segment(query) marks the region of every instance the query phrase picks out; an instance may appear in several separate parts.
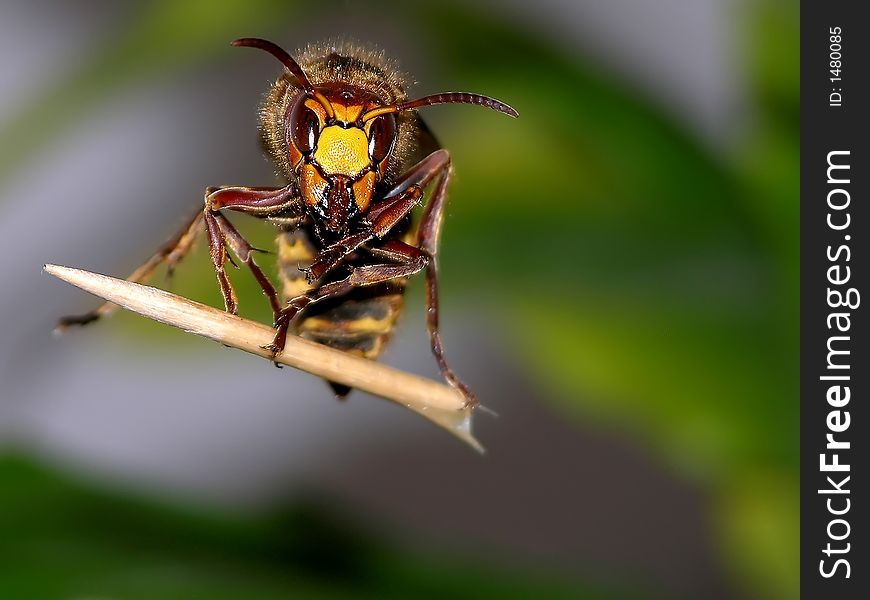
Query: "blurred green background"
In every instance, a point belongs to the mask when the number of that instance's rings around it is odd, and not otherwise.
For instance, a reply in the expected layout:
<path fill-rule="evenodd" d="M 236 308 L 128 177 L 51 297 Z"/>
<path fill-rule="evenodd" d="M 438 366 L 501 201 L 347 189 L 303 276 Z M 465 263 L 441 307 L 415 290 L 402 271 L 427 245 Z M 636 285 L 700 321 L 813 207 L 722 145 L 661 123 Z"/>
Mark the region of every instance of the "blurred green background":
<path fill-rule="evenodd" d="M 542 597 L 601 598 L 794 598 L 798 596 L 799 103 L 798 2 L 670 2 L 652 10 L 642 2 L 517 4 L 442 2 L 431 4 L 171 1 L 116 5 L 90 0 L 65 3 L 2 4 L 4 73 L 0 107 L 0 224 L 5 249 L 0 423 L 0 598 Z M 419 82 L 412 94 L 465 89 L 501 98 L 520 110 L 516 121 L 472 107 L 433 107 L 423 114 L 454 159 L 457 173 L 442 241 L 445 342 L 454 362 L 500 419 L 477 419 L 489 455 L 481 459 L 438 432 L 357 393 L 345 406 L 332 403 L 325 386 L 126 315 L 57 341 L 47 338 L 54 316 L 90 307 L 82 295 L 37 274 L 42 262 L 59 262 L 123 276 L 162 241 L 195 205 L 206 184 L 273 184 L 255 143 L 255 106 L 279 66 L 267 56 L 227 47 L 236 36 L 264 36 L 292 49 L 334 34 L 383 45 Z M 723 38 L 728 73 L 710 73 L 709 96 L 671 87 L 654 54 L 639 56 L 646 31 L 675 39 L 680 56 L 706 56 L 705 42 Z M 318 417 L 280 422 L 286 439 L 317 429 L 316 442 L 269 448 L 242 460 L 245 449 L 258 444 L 256 397 L 270 392 Z M 422 330 L 422 293 L 414 287 L 397 345 L 386 362 L 434 374 Z M 208 260 L 201 248 L 177 271 L 173 291 L 220 305 Z M 198 445 L 193 459 L 174 447 L 194 439 L 198 420 L 216 423 L 221 409 L 253 412 L 246 430 L 225 412 L 218 431 L 226 452 Z M 246 315 L 268 321 L 268 310 L 249 277 L 234 276 Z M 587 42 L 575 20 L 615 6 L 625 13 Z M 650 13 L 697 14 L 702 3 L 717 39 L 678 19 L 665 29 Z M 245 497 L 248 465 L 263 464 L 263 496 Z M 236 220 L 260 247 L 271 245 L 268 226 Z M 144 107 L 171 124 L 165 135 L 134 113 Z M 213 487 L 190 485 L 198 471 L 218 474 Z M 141 448 L 174 448 L 156 459 Z M 717 109 L 723 88 L 737 99 Z"/>

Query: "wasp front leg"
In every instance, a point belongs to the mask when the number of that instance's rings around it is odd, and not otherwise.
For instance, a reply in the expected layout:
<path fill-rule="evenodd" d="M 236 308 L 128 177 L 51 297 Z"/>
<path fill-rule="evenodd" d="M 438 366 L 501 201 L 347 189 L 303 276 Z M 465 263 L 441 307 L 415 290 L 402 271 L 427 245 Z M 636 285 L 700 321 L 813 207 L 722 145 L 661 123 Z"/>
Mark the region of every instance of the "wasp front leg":
<path fill-rule="evenodd" d="M 443 149 L 432 153 L 404 174 L 382 199 L 371 206 L 365 215 L 368 225 L 363 231 L 346 237 L 325 249 L 317 256 L 312 264 L 305 271 L 310 284 L 339 265 L 348 255 L 367 242 L 375 238 L 382 238 L 410 212 L 423 196 L 423 189 L 449 165 L 449 153 Z"/>
<path fill-rule="evenodd" d="M 186 221 L 184 227 L 143 264 L 127 277 L 127 281 L 146 284 L 158 267 L 166 263 L 169 275 L 192 247 L 205 222 L 211 253 L 228 312 L 236 312 L 235 295 L 223 269 L 227 256 L 223 243 L 228 243 L 232 249 L 250 269 L 269 299 L 276 317 L 281 308 L 274 288 L 254 261 L 251 255 L 254 250 L 219 211 L 224 209 L 243 212 L 264 218 L 294 212 L 298 198 L 298 193 L 294 186 L 279 188 L 256 188 L 232 186 L 208 188 L 205 195 L 205 210 L 199 208 L 191 218 Z M 55 331 L 62 331 L 71 325 L 83 325 L 93 322 L 114 312 L 118 306 L 107 302 L 92 311 L 79 315 L 61 317 Z"/>
<path fill-rule="evenodd" d="M 374 204 L 367 215 L 368 224 L 363 231 L 348 236 L 331 245 L 320 252 L 310 266 L 304 270 L 308 283 L 313 283 L 338 266 L 352 253 L 372 239 L 383 237 L 403 218 L 408 214 L 419 201 L 423 194 L 420 186 L 413 186 L 404 190 L 396 196 Z"/>
<path fill-rule="evenodd" d="M 206 225 L 210 254 L 227 311 L 234 314 L 237 312 L 237 300 L 235 292 L 226 274 L 224 265 L 228 257 L 227 246 L 251 271 L 270 303 L 276 323 L 282 308 L 274 287 L 254 260 L 253 255 L 255 250 L 220 211 L 225 210 L 240 212 L 263 218 L 273 217 L 297 211 L 299 198 L 295 186 L 290 185 L 283 188 L 259 188 L 232 186 L 209 188 L 206 192 L 203 213 Z"/>

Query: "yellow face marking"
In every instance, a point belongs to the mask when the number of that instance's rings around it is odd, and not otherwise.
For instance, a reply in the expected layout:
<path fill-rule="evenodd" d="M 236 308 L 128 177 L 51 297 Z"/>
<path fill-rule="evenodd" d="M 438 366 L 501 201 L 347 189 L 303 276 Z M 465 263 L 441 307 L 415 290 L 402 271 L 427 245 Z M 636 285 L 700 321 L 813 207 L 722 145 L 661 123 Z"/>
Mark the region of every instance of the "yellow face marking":
<path fill-rule="evenodd" d="M 353 178 L 357 176 L 371 164 L 368 152 L 368 140 L 362 129 L 351 127 L 346 129 L 339 126 L 331 126 L 323 129 L 318 140 L 314 158 L 327 175 L 342 175 Z"/>
<path fill-rule="evenodd" d="M 321 198 L 325 197 L 328 189 L 328 182 L 322 178 L 313 165 L 307 164 L 303 164 L 301 170 L 300 185 L 303 198 L 310 205 L 316 205 Z"/>
<path fill-rule="evenodd" d="M 333 103 L 332 106 L 337 120 L 347 123 L 355 122 L 362 112 L 364 107 L 360 105 L 345 105 L 337 103 Z"/>
<path fill-rule="evenodd" d="M 313 110 L 317 114 L 319 119 L 321 123 L 325 122 L 327 117 L 326 112 L 322 104 L 318 101 L 312 98 L 309 98 L 304 101 L 304 105 Z"/>
<path fill-rule="evenodd" d="M 364 212 L 369 206 L 377 179 L 375 172 L 369 170 L 360 180 L 353 183 L 353 189 L 355 201 L 360 212 Z"/>

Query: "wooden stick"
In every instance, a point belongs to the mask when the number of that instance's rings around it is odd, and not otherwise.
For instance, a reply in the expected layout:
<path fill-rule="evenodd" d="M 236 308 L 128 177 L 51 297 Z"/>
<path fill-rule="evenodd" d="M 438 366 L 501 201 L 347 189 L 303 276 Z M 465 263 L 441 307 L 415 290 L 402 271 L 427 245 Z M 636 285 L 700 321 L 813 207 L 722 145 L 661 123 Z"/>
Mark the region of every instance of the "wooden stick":
<path fill-rule="evenodd" d="M 409 408 L 482 452 L 483 448 L 471 433 L 471 410 L 464 408 L 464 398 L 458 391 L 444 384 L 346 353 L 294 336 L 288 336 L 284 351 L 273 358 L 276 362 L 302 370 L 322 378 L 368 392 Z M 44 270 L 55 277 L 138 314 L 256 355 L 271 359 L 271 353 L 263 347 L 272 341 L 274 329 L 263 324 L 251 321 L 156 288 L 82 270 L 46 263 Z"/>

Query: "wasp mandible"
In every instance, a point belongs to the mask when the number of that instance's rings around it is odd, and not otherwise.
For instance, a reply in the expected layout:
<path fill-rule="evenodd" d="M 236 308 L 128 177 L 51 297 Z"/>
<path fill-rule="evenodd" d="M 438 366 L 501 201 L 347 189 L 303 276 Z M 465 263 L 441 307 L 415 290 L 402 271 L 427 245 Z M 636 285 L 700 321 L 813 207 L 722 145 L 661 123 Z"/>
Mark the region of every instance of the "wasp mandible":
<path fill-rule="evenodd" d="M 401 311 L 407 278 L 424 270 L 426 274 L 427 327 L 433 353 L 444 379 L 464 395 L 468 408 L 478 405 L 475 396 L 446 362 L 439 330 L 437 250 L 452 170 L 449 152 L 441 147 L 415 110 L 424 106 L 452 103 L 477 104 L 517 118 L 517 111 L 498 100 L 475 93 L 447 92 L 409 100 L 401 73 L 380 53 L 346 44 L 311 46 L 295 59 L 276 44 L 256 37 L 232 41 L 233 46 L 258 48 L 272 54 L 286 69 L 271 88 L 260 109 L 260 138 L 285 185 L 281 187 L 220 186 L 207 188 L 203 203 L 181 231 L 127 278 L 141 284 L 164 262 L 170 272 L 189 251 L 200 231 L 206 232 L 210 254 L 227 312 L 237 313 L 237 297 L 224 268 L 231 253 L 251 271 L 269 301 L 274 315 L 275 338 L 268 348 L 276 355 L 283 349 L 288 332 L 373 360 L 380 356 Z M 227 218 L 225 211 L 240 212 L 268 220 L 277 226 L 277 261 L 280 286 L 277 290 L 253 258 L 256 251 Z M 115 305 L 105 304 L 90 313 L 61 319 L 60 327 L 90 323 L 111 312 Z M 349 394 L 349 388 L 330 382 L 339 397 Z M 412 208 L 424 204 L 418 223 L 412 222 Z"/>

